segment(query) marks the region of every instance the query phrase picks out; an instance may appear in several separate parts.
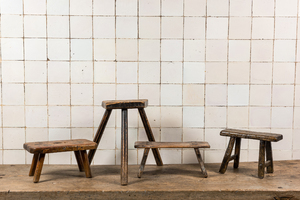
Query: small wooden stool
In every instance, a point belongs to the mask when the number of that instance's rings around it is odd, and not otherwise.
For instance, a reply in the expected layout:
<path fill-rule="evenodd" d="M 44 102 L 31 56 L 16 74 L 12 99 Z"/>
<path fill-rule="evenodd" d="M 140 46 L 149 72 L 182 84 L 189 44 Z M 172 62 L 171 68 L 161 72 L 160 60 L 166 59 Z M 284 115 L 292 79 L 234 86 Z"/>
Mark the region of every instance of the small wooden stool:
<path fill-rule="evenodd" d="M 283 139 L 283 136 L 280 134 L 257 132 L 243 130 L 231 129 L 225 129 L 220 132 L 220 136 L 229 136 L 230 140 L 221 165 L 219 172 L 223 174 L 225 173 L 229 162 L 234 159 L 234 168 L 238 168 L 239 165 L 240 151 L 241 138 L 260 140 L 259 156 L 258 169 L 258 177 L 262 179 L 264 176 L 265 166 L 267 169 L 267 173 L 273 173 L 274 170 L 273 165 L 272 151 L 271 142 L 276 142 Z M 235 142 L 235 154 L 231 156 L 233 148 Z M 265 161 L 265 153 L 266 155 L 266 161 Z"/>
<path fill-rule="evenodd" d="M 80 171 L 85 171 L 86 178 L 90 178 L 92 177 L 86 150 L 93 149 L 97 148 L 97 144 L 91 141 L 83 139 L 78 139 L 74 140 L 68 140 L 52 141 L 36 142 L 24 143 L 23 148 L 29 152 L 34 154 L 29 174 L 29 176 L 34 176 L 33 182 L 35 183 L 39 182 L 45 156 L 46 153 L 54 153 L 59 152 L 74 151 L 75 155 L 78 165 Z"/>
<path fill-rule="evenodd" d="M 137 148 L 144 148 L 144 152 L 143 156 L 139 170 L 138 175 L 138 176 L 140 179 L 144 170 L 145 165 L 148 155 L 150 149 L 155 148 L 194 148 L 196 155 L 197 158 L 200 165 L 200 167 L 205 178 L 209 177 L 208 176 L 200 153 L 199 148 L 210 148 L 210 145 L 206 142 L 152 142 L 138 141 L 137 143 L 136 141 L 134 147 Z"/>

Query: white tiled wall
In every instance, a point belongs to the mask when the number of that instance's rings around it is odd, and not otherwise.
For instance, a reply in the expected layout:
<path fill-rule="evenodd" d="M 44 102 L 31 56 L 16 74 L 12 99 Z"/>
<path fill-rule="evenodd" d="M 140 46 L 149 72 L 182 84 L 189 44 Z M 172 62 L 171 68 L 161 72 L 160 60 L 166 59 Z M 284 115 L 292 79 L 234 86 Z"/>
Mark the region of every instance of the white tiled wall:
<path fill-rule="evenodd" d="M 144 98 L 149 99 L 149 107 L 145 109 L 157 141 L 178 141 L 205 140 L 211 144 L 211 149 L 204 150 L 203 155 L 206 162 L 221 162 L 229 138 L 219 136 L 219 131 L 227 127 L 280 133 L 284 136 L 283 140 L 273 145 L 275 160 L 300 159 L 300 64 L 300 46 L 298 40 L 300 35 L 299 0 L 84 0 L 1 0 L 1 95 L 0 164 L 19 164 L 30 163 L 31 155 L 22 149 L 22 143 L 36 141 L 83 138 L 92 139 L 104 112 L 100 102 L 110 99 L 131 99 Z M 94 164 L 120 164 L 120 111 L 113 111 L 105 132 L 94 160 Z M 134 149 L 133 144 L 135 140 L 146 140 L 145 132 L 136 110 L 129 110 L 129 164 L 136 164 L 140 162 L 143 151 Z M 193 151 L 178 149 L 165 149 L 160 152 L 165 163 L 192 163 L 197 161 Z M 242 140 L 241 161 L 258 161 L 258 141 Z M 69 153 L 47 155 L 46 164 L 75 164 L 74 154 Z M 148 163 L 155 163 L 151 153 Z"/>

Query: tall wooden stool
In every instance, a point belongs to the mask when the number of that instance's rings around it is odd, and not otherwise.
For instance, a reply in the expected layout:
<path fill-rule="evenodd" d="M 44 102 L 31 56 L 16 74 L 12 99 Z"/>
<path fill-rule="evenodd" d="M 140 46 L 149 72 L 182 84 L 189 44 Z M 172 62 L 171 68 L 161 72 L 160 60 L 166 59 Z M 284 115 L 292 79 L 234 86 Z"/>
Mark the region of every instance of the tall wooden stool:
<path fill-rule="evenodd" d="M 234 168 L 238 168 L 239 165 L 240 151 L 241 138 L 260 140 L 259 156 L 258 169 L 258 177 L 262 179 L 264 176 L 265 168 L 267 168 L 267 173 L 273 173 L 274 170 L 273 163 L 272 151 L 271 142 L 276 142 L 283 139 L 283 136 L 280 134 L 257 132 L 243 130 L 231 129 L 225 129 L 220 132 L 220 136 L 229 136 L 230 140 L 221 165 L 219 172 L 223 174 L 225 173 L 229 162 L 234 159 Z M 235 142 L 235 154 L 231 156 L 233 148 Z M 265 154 L 266 156 L 267 161 L 265 161 Z"/>
<path fill-rule="evenodd" d="M 85 171 L 86 178 L 90 178 L 92 177 L 87 155 L 86 150 L 94 149 L 98 146 L 96 143 L 85 139 L 78 139 L 74 140 L 68 140 L 52 141 L 36 142 L 24 143 L 23 148 L 29 152 L 34 154 L 29 174 L 29 176 L 34 176 L 33 182 L 35 183 L 39 182 L 45 156 L 46 153 L 54 153 L 59 152 L 74 151 L 75 155 L 78 165 L 80 171 Z"/>
<path fill-rule="evenodd" d="M 106 110 L 99 126 L 96 134 L 94 138 L 94 142 L 96 142 L 98 147 L 99 144 L 107 123 L 111 113 L 113 109 L 122 109 L 121 118 L 122 116 L 121 123 L 121 180 L 121 185 L 128 185 L 128 109 L 138 109 L 141 118 L 149 141 L 156 141 L 153 134 L 148 120 L 144 109 L 148 104 L 148 99 L 140 99 L 138 100 L 120 100 L 102 101 L 102 105 Z M 157 148 L 153 148 L 152 150 L 155 157 L 156 162 L 159 167 L 163 165 L 160 154 Z M 90 163 L 92 162 L 96 149 L 92 149 L 94 150 L 90 150 L 88 154 L 89 162 Z"/>

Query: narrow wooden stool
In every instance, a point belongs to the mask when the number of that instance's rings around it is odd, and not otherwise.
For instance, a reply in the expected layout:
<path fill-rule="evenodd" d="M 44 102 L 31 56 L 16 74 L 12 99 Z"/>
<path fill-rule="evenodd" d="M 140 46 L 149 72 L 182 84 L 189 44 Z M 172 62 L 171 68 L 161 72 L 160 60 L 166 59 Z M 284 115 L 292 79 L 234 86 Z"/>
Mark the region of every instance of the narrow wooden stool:
<path fill-rule="evenodd" d="M 274 169 L 273 164 L 272 151 L 271 142 L 276 142 L 283 139 L 283 136 L 280 134 L 257 132 L 243 130 L 231 129 L 225 129 L 220 132 L 220 136 L 229 136 L 230 140 L 221 165 L 219 172 L 223 174 L 225 173 L 229 162 L 234 159 L 234 168 L 238 168 L 239 165 L 240 151 L 241 138 L 260 140 L 259 156 L 258 169 L 258 178 L 264 178 L 265 166 L 267 169 L 267 173 L 273 173 Z M 233 148 L 235 142 L 235 154 L 231 155 Z M 267 161 L 265 161 L 265 154 L 266 158 Z"/>
<path fill-rule="evenodd" d="M 145 165 L 148 155 L 150 149 L 155 148 L 194 148 L 196 155 L 197 158 L 200 165 L 200 167 L 205 178 L 209 177 L 208 176 L 200 153 L 199 148 L 210 148 L 210 145 L 206 142 L 153 142 L 137 141 L 139 142 L 135 142 L 135 148 L 144 148 L 144 152 L 140 167 L 139 168 L 138 176 L 140 179 L 144 170 Z"/>
<path fill-rule="evenodd" d="M 94 149 L 97 148 L 97 144 L 91 141 L 83 139 L 78 139 L 74 140 L 68 140 L 52 141 L 36 142 L 24 143 L 23 148 L 29 152 L 34 154 L 29 174 L 29 176 L 34 176 L 33 182 L 35 183 L 39 182 L 45 156 L 46 153 L 54 153 L 59 152 L 74 151 L 75 155 L 78 165 L 80 171 L 85 171 L 86 178 L 90 178 L 92 177 L 87 155 L 86 150 Z"/>
<path fill-rule="evenodd" d="M 138 109 L 140 116 L 142 121 L 149 141 L 155 141 L 155 139 L 151 129 L 150 124 L 147 118 L 146 113 L 144 109 L 148 104 L 148 99 L 137 99 L 135 100 L 111 100 L 102 102 L 102 107 L 106 109 L 96 134 L 94 138 L 94 142 L 96 142 L 98 146 L 105 129 L 107 123 L 111 113 L 113 109 L 122 109 L 121 116 L 121 185 L 128 185 L 128 109 Z M 160 154 L 157 148 L 153 148 L 152 150 L 155 157 L 156 162 L 158 166 L 164 165 L 161 159 Z M 88 152 L 89 163 L 91 163 L 96 152 L 96 148 Z"/>

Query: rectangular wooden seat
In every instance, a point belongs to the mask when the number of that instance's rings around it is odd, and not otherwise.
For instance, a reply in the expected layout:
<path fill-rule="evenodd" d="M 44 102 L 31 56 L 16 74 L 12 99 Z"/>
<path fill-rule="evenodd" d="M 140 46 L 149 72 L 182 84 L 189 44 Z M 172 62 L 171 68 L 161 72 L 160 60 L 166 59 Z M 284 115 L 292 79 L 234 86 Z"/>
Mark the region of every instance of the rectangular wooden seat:
<path fill-rule="evenodd" d="M 137 99 L 133 100 L 113 100 L 103 101 L 102 103 L 102 107 L 106 109 L 127 109 L 140 108 L 144 108 L 148 106 L 148 100 L 146 99 Z"/>
<path fill-rule="evenodd" d="M 39 182 L 45 156 L 46 153 L 53 153 L 70 151 L 74 151 L 75 155 L 78 165 L 80 171 L 84 171 L 87 178 L 92 178 L 88 157 L 86 151 L 87 150 L 97 149 L 97 143 L 84 139 L 77 139 L 75 140 L 62 140 L 54 141 L 32 142 L 23 144 L 24 149 L 29 152 L 34 154 L 29 174 L 29 176 L 34 176 L 33 182 L 35 183 Z"/>
<path fill-rule="evenodd" d="M 242 130 L 234 129 L 225 129 L 220 132 L 220 135 L 223 136 L 236 137 L 240 138 L 253 139 L 267 141 L 272 141 L 276 142 L 283 139 L 283 136 L 280 134 L 270 133 L 258 132 Z"/>
<path fill-rule="evenodd" d="M 200 153 L 199 148 L 210 148 L 210 145 L 206 142 L 190 141 L 192 142 L 160 142 L 142 141 L 136 141 L 134 147 L 137 148 L 144 148 L 144 152 L 140 167 L 139 168 L 138 177 L 141 178 L 145 165 L 148 155 L 150 149 L 156 148 L 194 148 L 196 156 L 200 165 L 201 170 L 205 178 L 209 177 L 208 176 Z"/>

